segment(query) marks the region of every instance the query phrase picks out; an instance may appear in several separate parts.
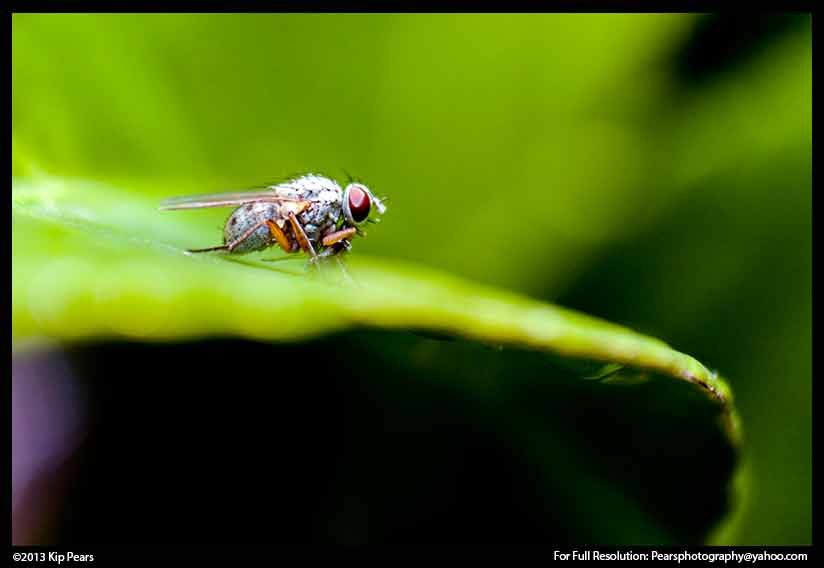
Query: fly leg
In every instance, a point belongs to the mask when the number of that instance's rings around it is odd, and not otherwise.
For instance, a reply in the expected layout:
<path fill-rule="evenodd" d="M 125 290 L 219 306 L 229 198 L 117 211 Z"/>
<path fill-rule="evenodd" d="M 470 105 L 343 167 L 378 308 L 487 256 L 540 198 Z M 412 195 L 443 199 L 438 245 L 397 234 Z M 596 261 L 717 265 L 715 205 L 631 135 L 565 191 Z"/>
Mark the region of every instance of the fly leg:
<path fill-rule="evenodd" d="M 347 269 L 341 253 L 348 250 L 351 246 L 349 242 L 345 240 L 340 243 L 341 247 L 339 249 L 337 244 L 327 250 L 331 251 L 328 256 L 332 256 L 335 260 L 345 280 L 354 285 L 356 282 Z"/>
<path fill-rule="evenodd" d="M 228 251 L 231 252 L 244 241 L 257 231 L 257 229 L 266 224 L 266 221 L 261 221 L 246 231 L 239 237 L 237 239 L 226 245 Z"/>
<path fill-rule="evenodd" d="M 186 252 L 189 253 L 198 253 L 216 251 L 221 250 L 225 250 L 229 247 L 225 244 L 223 245 L 203 248 L 197 249 L 187 249 Z"/>
<path fill-rule="evenodd" d="M 199 249 L 188 249 L 187 253 L 194 253 L 207 252 L 221 250 L 226 250 L 230 252 L 258 229 L 262 224 L 262 222 L 257 224 L 247 231 L 234 241 L 223 245 Z"/>
<path fill-rule="evenodd" d="M 297 241 L 301 249 L 308 254 L 314 259 L 317 255 L 311 243 L 302 226 L 296 217 L 294 213 L 290 212 L 288 218 L 291 224 Z"/>
<path fill-rule="evenodd" d="M 292 252 L 292 244 L 289 240 L 287 236 L 283 231 L 276 223 L 271 220 L 266 220 L 265 222 L 269 228 L 270 232 L 277 242 L 282 249 L 287 253 Z"/>
<path fill-rule="evenodd" d="M 343 240 L 324 250 L 315 257 L 315 262 L 319 262 L 323 259 L 330 258 L 334 258 L 345 280 L 351 283 L 355 283 L 355 281 L 350 274 L 342 258 L 342 252 L 347 251 L 351 246 L 348 241 Z"/>
<path fill-rule="evenodd" d="M 257 231 L 262 225 L 267 225 L 270 231 L 279 244 L 288 252 L 290 252 L 291 247 L 285 234 L 274 223 L 269 220 L 264 220 L 256 224 L 246 231 L 232 242 L 217 246 L 199 249 L 190 249 L 186 252 L 192 253 L 209 252 L 211 251 L 224 250 L 231 252 L 244 241 Z"/>
<path fill-rule="evenodd" d="M 325 246 L 330 247 L 335 244 L 342 241 L 347 241 L 357 233 L 357 229 L 353 227 L 329 233 L 324 236 L 321 243 Z"/>
<path fill-rule="evenodd" d="M 278 244 L 285 252 L 290 253 L 295 252 L 297 243 L 291 241 L 284 231 L 272 220 L 267 220 L 266 223 L 272 235 Z M 288 260 L 294 257 L 280 257 L 276 258 L 267 258 L 262 260 L 269 262 Z"/>
<path fill-rule="evenodd" d="M 310 256 L 310 262 L 313 263 L 317 260 L 317 254 L 302 226 L 296 217 L 294 213 L 290 212 L 288 218 L 291 224 L 297 241 L 301 249 Z"/>
<path fill-rule="evenodd" d="M 322 244 L 328 248 L 322 251 L 318 256 L 318 261 L 322 258 L 334 257 L 334 258 L 346 280 L 352 283 L 355 282 L 349 273 L 341 257 L 341 253 L 348 251 L 351 247 L 350 239 L 357 233 L 357 229 L 353 227 L 328 233 L 322 239 Z"/>
<path fill-rule="evenodd" d="M 341 253 L 347 251 L 351 248 L 351 239 L 357 232 L 357 228 L 351 227 L 349 228 L 331 232 L 324 235 L 321 242 L 327 248 L 321 252 L 318 256 L 324 258 L 332 256 L 336 256 Z"/>

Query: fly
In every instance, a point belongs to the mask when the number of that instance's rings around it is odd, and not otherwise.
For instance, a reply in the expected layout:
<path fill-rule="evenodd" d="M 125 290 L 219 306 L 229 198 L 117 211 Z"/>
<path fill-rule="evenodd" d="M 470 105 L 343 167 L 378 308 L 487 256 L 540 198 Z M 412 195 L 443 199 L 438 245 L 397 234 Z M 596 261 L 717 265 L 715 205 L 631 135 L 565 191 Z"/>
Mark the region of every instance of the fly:
<path fill-rule="evenodd" d="M 199 249 L 188 249 L 190 253 L 223 251 L 234 254 L 247 254 L 265 249 L 276 244 L 288 253 L 304 252 L 312 263 L 326 257 L 332 257 L 350 249 L 352 239 L 357 235 L 365 236 L 362 226 L 368 222 L 379 222 L 379 217 L 387 210 L 382 200 L 374 196 L 365 184 L 352 182 L 343 189 L 334 180 L 316 174 L 308 174 L 256 191 L 243 191 L 169 198 L 161 202 L 160 210 L 175 210 L 226 207 L 236 207 L 225 223 L 223 234 L 223 244 Z"/>

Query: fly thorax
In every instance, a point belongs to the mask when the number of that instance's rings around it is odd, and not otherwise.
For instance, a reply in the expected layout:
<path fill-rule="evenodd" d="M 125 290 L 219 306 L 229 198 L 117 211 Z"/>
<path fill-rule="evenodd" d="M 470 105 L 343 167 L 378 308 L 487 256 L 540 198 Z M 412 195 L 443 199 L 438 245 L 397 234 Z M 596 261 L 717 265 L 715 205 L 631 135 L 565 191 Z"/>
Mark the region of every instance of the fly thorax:
<path fill-rule="evenodd" d="M 320 239 L 320 234 L 331 226 L 335 226 L 342 213 L 339 201 L 335 199 L 318 199 L 310 208 L 300 214 L 299 219 L 308 237 L 314 241 Z"/>

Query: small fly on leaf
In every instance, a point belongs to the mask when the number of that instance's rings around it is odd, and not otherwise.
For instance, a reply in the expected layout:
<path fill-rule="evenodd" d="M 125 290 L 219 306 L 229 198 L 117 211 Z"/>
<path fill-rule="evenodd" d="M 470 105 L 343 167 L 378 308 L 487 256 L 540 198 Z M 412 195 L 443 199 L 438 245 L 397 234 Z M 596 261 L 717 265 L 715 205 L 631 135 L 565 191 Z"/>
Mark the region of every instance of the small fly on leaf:
<path fill-rule="evenodd" d="M 362 226 L 369 222 L 376 223 L 386 210 L 382 200 L 374 196 L 365 184 L 352 182 L 344 190 L 333 180 L 316 174 L 308 174 L 256 191 L 244 191 L 177 197 L 163 200 L 160 210 L 173 210 L 227 207 L 236 207 L 227 220 L 224 228 L 222 245 L 198 249 L 188 249 L 190 253 L 221 251 L 236 254 L 245 254 L 265 249 L 277 243 L 286 253 L 305 252 L 311 264 L 325 257 L 335 257 L 351 248 L 351 240 L 357 235 L 365 236 Z"/>

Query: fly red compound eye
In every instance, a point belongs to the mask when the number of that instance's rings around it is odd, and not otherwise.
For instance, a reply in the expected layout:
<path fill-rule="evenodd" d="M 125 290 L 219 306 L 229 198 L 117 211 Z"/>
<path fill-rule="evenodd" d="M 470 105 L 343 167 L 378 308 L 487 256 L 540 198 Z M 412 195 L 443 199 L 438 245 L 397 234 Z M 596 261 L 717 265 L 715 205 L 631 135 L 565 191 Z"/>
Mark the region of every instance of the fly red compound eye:
<path fill-rule="evenodd" d="M 352 218 L 356 223 L 360 223 L 367 219 L 369 215 L 371 206 L 371 200 L 369 194 L 359 186 L 353 185 L 348 193 L 348 203 Z"/>

